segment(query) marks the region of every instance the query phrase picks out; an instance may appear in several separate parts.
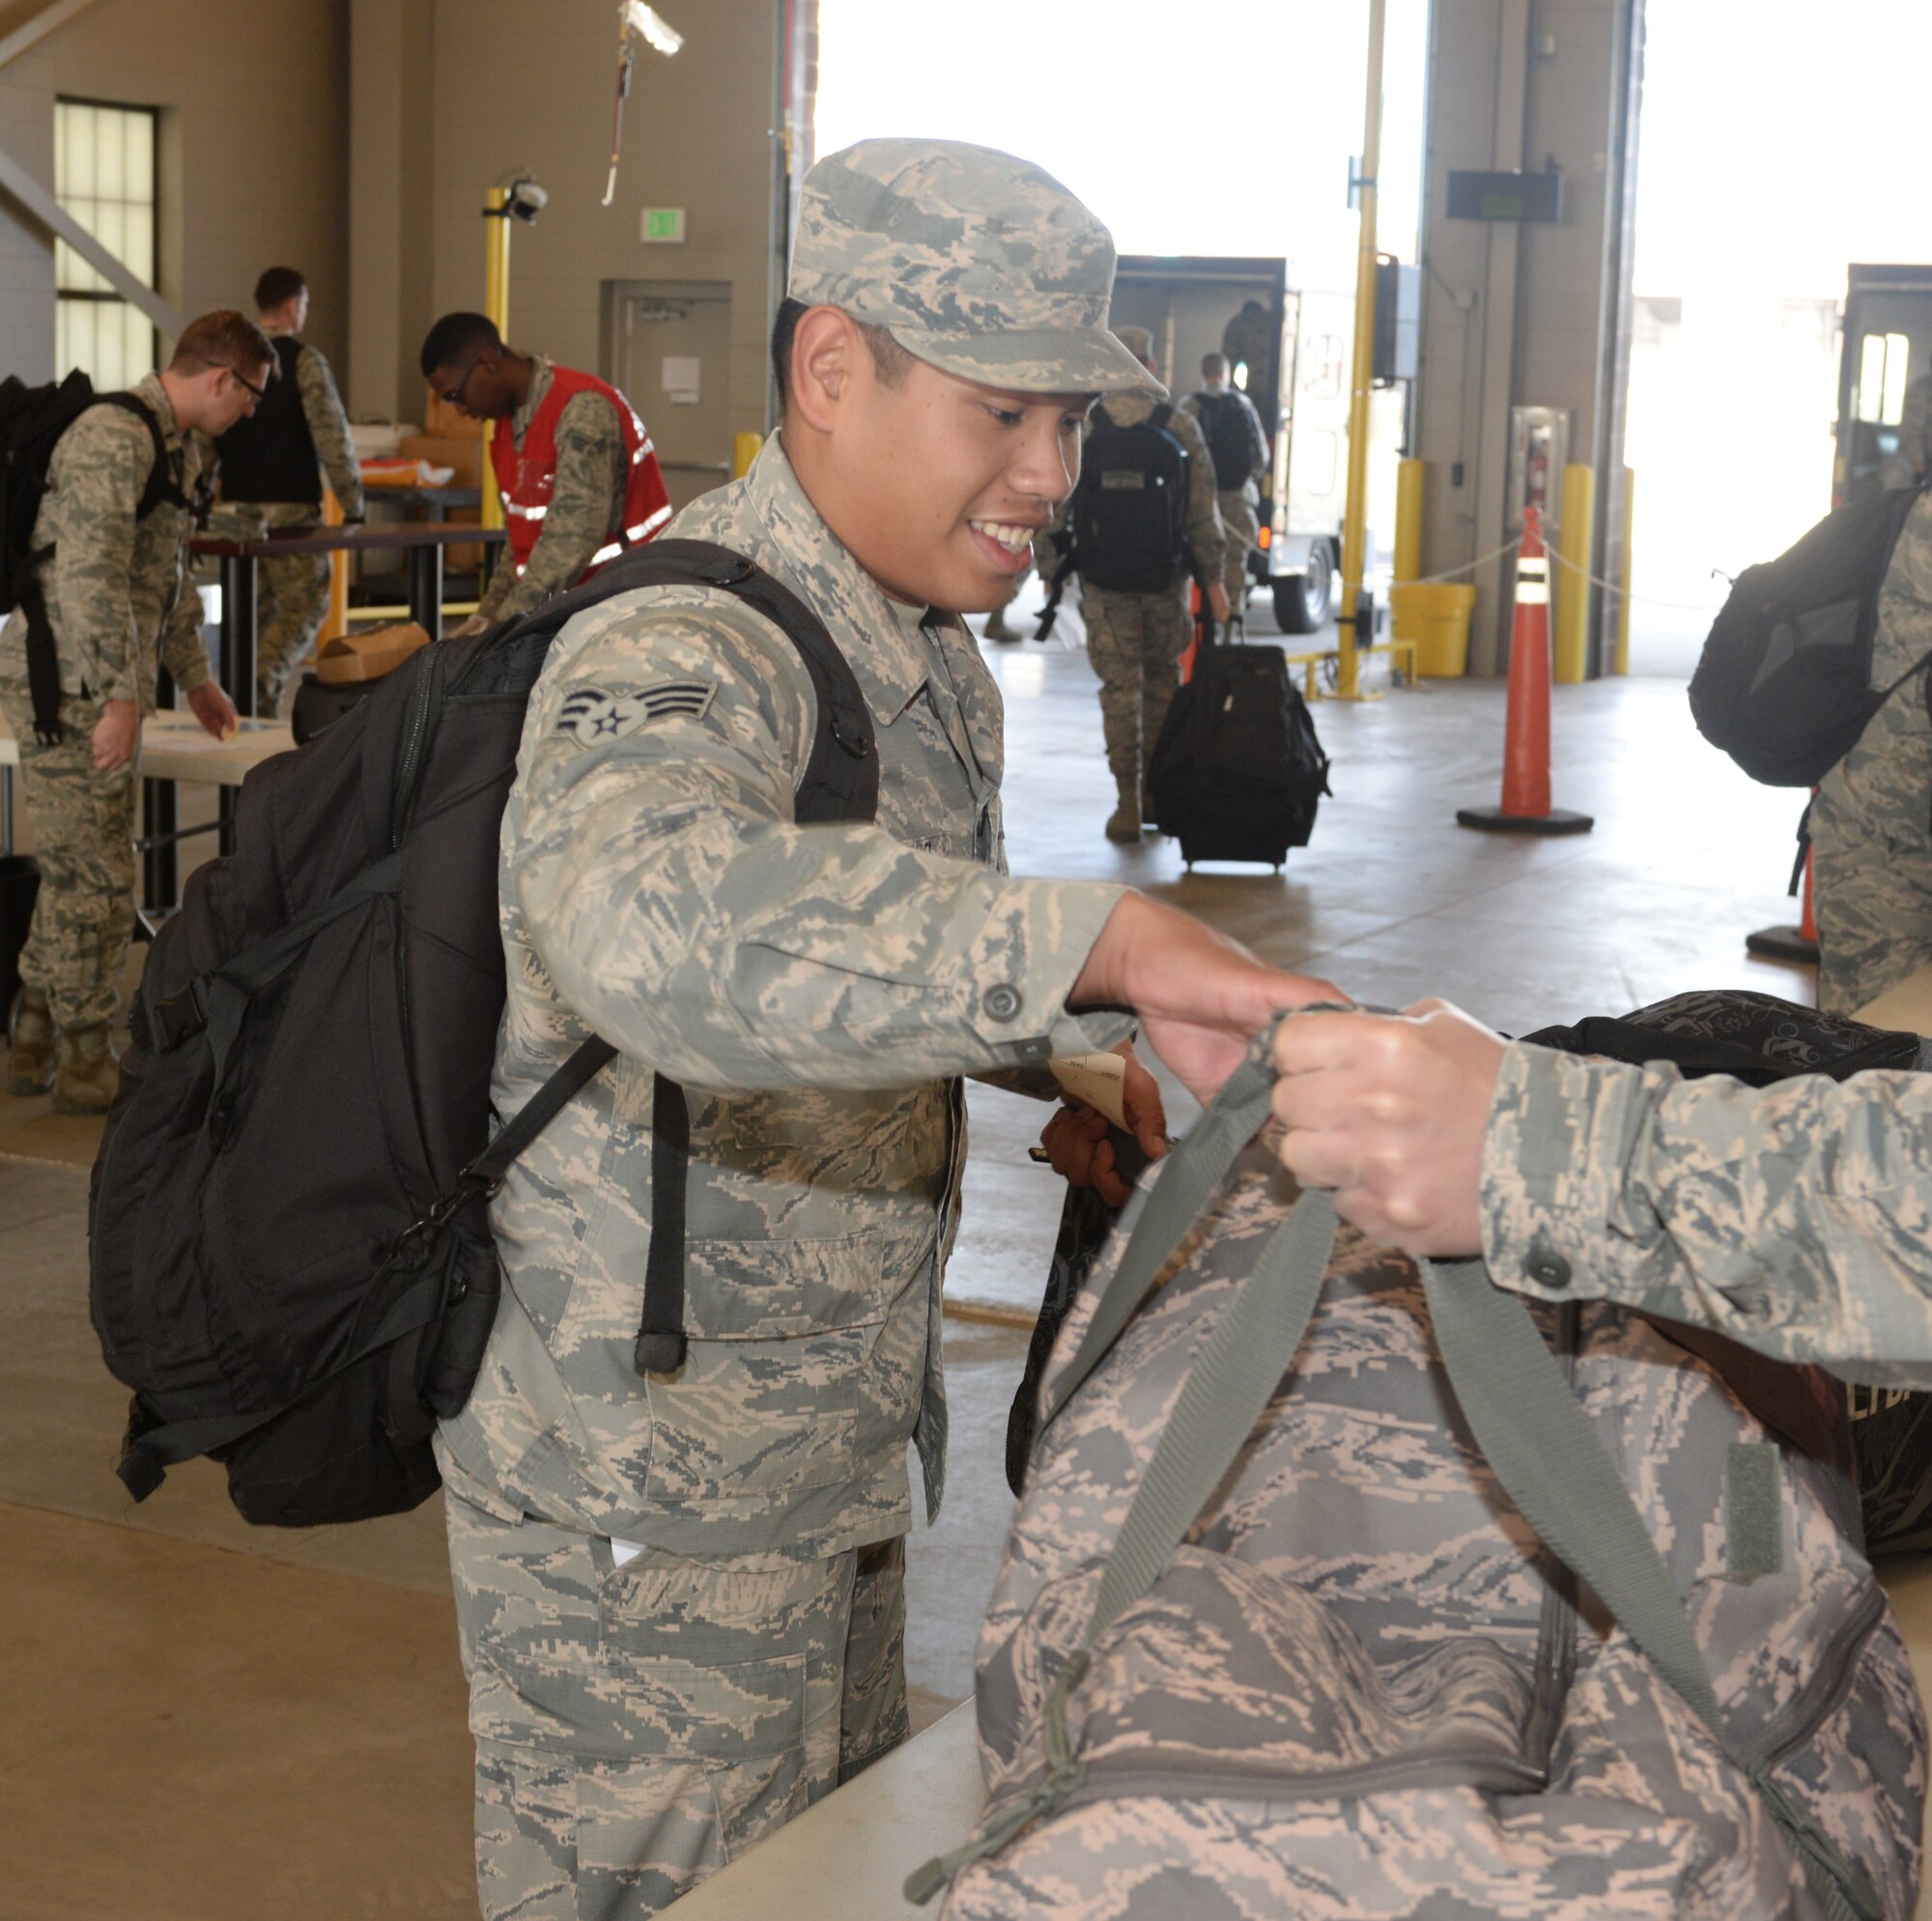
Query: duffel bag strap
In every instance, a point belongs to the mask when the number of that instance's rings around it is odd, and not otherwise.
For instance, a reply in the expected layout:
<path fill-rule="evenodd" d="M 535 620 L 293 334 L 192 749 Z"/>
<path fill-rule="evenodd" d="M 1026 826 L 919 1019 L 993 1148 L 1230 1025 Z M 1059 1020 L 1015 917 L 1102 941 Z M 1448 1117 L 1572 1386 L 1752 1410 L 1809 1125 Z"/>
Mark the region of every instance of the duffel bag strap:
<path fill-rule="evenodd" d="M 1711 1677 L 1684 1603 L 1620 1473 L 1605 1451 L 1524 1303 L 1494 1285 L 1483 1260 L 1420 1264 L 1434 1333 L 1456 1398 L 1487 1460 L 1511 1499 L 1546 1544 L 1595 1593 L 1637 1648 L 1702 1721 L 1718 1744 L 1750 1781 L 1798 1855 L 1814 1892 L 1835 1921 L 1877 1921 L 1885 1910 L 1875 1886 L 1769 1778 L 1764 1766 L 1738 1753 L 1722 1721 Z"/>

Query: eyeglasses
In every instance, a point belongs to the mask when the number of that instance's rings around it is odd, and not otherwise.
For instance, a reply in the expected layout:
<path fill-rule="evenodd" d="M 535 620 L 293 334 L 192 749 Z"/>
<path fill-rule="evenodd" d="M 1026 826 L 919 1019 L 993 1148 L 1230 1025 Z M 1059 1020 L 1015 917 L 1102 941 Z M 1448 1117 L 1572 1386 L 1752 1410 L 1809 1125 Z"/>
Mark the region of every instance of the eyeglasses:
<path fill-rule="evenodd" d="M 437 393 L 438 400 L 447 406 L 460 407 L 468 382 L 483 356 L 483 351 L 479 350 L 466 364 L 453 387 Z"/>
<path fill-rule="evenodd" d="M 246 389 L 256 403 L 260 402 L 266 397 L 267 381 L 258 386 L 236 368 L 230 365 L 227 369 L 238 382 Z"/>

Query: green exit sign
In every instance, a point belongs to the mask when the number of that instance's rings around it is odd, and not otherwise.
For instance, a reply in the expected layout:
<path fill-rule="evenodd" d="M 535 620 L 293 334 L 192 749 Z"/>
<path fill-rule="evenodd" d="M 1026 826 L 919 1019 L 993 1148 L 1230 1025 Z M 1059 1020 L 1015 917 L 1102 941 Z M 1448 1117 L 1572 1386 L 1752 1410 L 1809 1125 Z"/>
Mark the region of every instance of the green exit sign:
<path fill-rule="evenodd" d="M 683 242 L 686 237 L 686 214 L 683 209 L 645 208 L 642 214 L 641 240 L 645 242 Z"/>

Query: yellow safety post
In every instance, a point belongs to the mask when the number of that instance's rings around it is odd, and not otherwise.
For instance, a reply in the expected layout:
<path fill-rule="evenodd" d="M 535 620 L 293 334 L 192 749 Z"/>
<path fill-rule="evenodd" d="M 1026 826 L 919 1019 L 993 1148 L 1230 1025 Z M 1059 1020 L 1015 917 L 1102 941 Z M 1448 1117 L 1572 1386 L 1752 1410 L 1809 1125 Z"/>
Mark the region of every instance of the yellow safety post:
<path fill-rule="evenodd" d="M 1586 465 L 1571 464 L 1564 468 L 1562 499 L 1562 535 L 1559 551 L 1564 562 L 1552 570 L 1555 590 L 1554 678 L 1558 684 L 1577 684 L 1586 679 L 1591 584 L 1588 577 L 1593 568 L 1594 470 Z"/>
<path fill-rule="evenodd" d="M 329 584 L 327 614 L 318 636 L 318 644 L 346 635 L 348 628 L 348 553 L 338 551 L 328 555 Z M 323 522 L 326 526 L 338 527 L 344 524 L 344 514 L 339 500 L 332 488 L 325 484 L 323 506 Z"/>
<path fill-rule="evenodd" d="M 1338 699 L 1359 699 L 1359 650 L 1374 643 L 1374 634 L 1358 635 L 1354 626 L 1366 570 L 1366 501 L 1374 349 L 1377 257 L 1377 177 L 1379 163 L 1385 0 L 1370 0 L 1364 141 L 1357 187 L 1359 222 L 1354 337 L 1350 364 L 1350 395 L 1343 560 L 1343 601 L 1337 614 L 1339 649 Z"/>
<path fill-rule="evenodd" d="M 1620 676 L 1630 672 L 1631 587 L 1633 573 L 1634 508 L 1634 470 L 1627 466 L 1623 470 L 1624 491 L 1623 494 L 1621 583 L 1612 671 Z"/>
<path fill-rule="evenodd" d="M 501 338 L 508 339 L 508 315 L 511 220 L 508 211 L 511 190 L 501 185 L 490 187 L 486 198 L 485 218 L 486 245 L 484 314 L 495 324 Z M 504 523 L 501 501 L 493 480 L 486 445 L 480 480 L 481 505 L 480 522 L 484 528 L 500 528 Z"/>
<path fill-rule="evenodd" d="M 742 478 L 747 474 L 762 448 L 764 436 L 754 432 L 742 432 L 734 437 L 732 478 Z"/>
<path fill-rule="evenodd" d="M 1393 579 L 1396 583 L 1416 581 L 1421 576 L 1424 503 L 1427 463 L 1419 459 L 1405 459 L 1398 464 Z"/>

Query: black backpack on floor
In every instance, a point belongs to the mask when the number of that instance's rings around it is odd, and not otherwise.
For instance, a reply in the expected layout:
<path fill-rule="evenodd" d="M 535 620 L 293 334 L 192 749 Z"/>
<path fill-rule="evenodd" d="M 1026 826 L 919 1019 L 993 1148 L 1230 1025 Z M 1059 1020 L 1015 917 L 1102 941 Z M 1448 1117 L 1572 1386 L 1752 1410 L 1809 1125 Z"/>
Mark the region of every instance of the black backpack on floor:
<path fill-rule="evenodd" d="M 64 732 L 58 716 L 60 694 L 57 651 L 43 603 L 36 570 L 52 551 L 34 549 L 33 539 L 45 491 L 49 467 L 58 440 L 82 413 L 98 404 L 116 407 L 135 415 L 146 425 L 153 444 L 153 462 L 136 507 L 135 521 L 144 520 L 165 500 L 184 507 L 189 505 L 166 447 L 162 428 L 153 411 L 132 392 L 97 393 L 85 372 L 75 368 L 60 382 L 29 388 L 14 375 L 0 382 L 0 616 L 20 606 L 28 617 L 27 663 L 36 734 L 44 745 L 58 745 Z"/>
<path fill-rule="evenodd" d="M 1071 502 L 1071 564 L 1087 587 L 1129 593 L 1160 593 L 1177 585 L 1189 567 L 1186 529 L 1189 455 L 1168 425 L 1175 410 L 1163 403 L 1144 422 L 1126 426 L 1115 423 L 1103 405 L 1095 407 L 1082 455 L 1082 471 Z"/>
<path fill-rule="evenodd" d="M 1918 492 L 1900 489 L 1848 503 L 1826 517 L 1777 558 L 1744 570 L 1713 623 L 1688 692 L 1697 729 L 1754 779 L 1773 786 L 1813 786 L 1850 750 L 1880 705 L 1925 664 L 1919 662 L 1889 689 L 1874 690 L 1870 685 L 1880 595 L 1893 549 Z"/>
<path fill-rule="evenodd" d="M 794 595 L 739 556 L 700 542 L 662 541 L 628 553 L 584 586 L 472 639 L 425 647 L 310 745 L 263 764 L 242 785 L 233 855 L 199 869 L 153 946 L 130 1022 L 133 1039 L 94 1172 L 90 1218 L 91 1311 L 109 1370 L 135 1391 L 119 1474 L 138 1501 L 178 1462 L 207 1453 L 226 1462 L 231 1498 L 249 1521 L 303 1527 L 410 1509 L 436 1488 L 432 1430 L 467 1402 L 493 1324 L 500 1283 L 486 1203 L 518 1155 L 614 1054 L 591 1036 L 492 1140 L 489 1085 L 506 986 L 498 914 L 498 836 L 531 690 L 557 632 L 579 610 L 639 587 L 684 582 L 728 591 L 779 626 L 803 658 L 815 691 L 820 728 L 795 801 L 798 820 L 870 820 L 880 767 L 858 682 L 824 628 Z M 639 1366 L 674 1368 L 682 1356 L 684 1173 L 689 1124 L 680 1088 L 660 1077 L 654 1110 L 653 1221 Z"/>
<path fill-rule="evenodd" d="M 1199 648 L 1192 678 L 1177 691 L 1159 733 L 1147 773 L 1147 812 L 1163 833 L 1179 840 L 1184 861 L 1263 862 L 1280 867 L 1290 849 L 1308 844 L 1321 798 L 1330 794 L 1329 762 L 1281 648 L 1209 643 Z"/>

